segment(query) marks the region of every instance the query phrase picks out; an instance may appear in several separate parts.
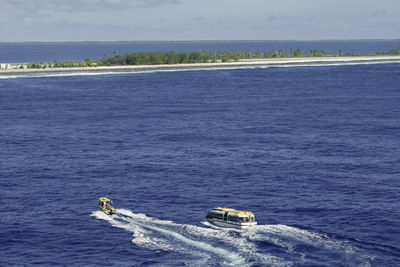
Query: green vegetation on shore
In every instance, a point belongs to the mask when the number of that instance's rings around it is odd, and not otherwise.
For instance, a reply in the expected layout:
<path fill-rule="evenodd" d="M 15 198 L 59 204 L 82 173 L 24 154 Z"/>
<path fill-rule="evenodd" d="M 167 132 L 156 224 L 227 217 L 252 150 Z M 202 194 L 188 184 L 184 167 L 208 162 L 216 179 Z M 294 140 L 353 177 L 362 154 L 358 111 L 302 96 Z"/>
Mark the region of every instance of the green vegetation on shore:
<path fill-rule="evenodd" d="M 113 56 L 104 56 L 104 59 L 96 60 L 87 59 L 84 61 L 69 61 L 46 63 L 33 63 L 27 64 L 27 68 L 32 69 L 62 68 L 81 67 L 114 66 L 137 65 L 181 64 L 188 63 L 211 63 L 236 61 L 250 59 L 292 58 L 299 57 L 337 57 L 387 55 L 400 55 L 400 44 L 398 47 L 386 52 L 379 51 L 374 54 L 365 54 L 345 53 L 341 50 L 330 53 L 324 50 L 312 50 L 304 51 L 299 49 L 281 50 L 260 51 L 260 49 L 248 51 L 234 51 L 212 52 L 203 51 L 185 52 L 178 52 L 174 51 L 164 52 L 134 52 L 121 55 L 115 51 Z"/>

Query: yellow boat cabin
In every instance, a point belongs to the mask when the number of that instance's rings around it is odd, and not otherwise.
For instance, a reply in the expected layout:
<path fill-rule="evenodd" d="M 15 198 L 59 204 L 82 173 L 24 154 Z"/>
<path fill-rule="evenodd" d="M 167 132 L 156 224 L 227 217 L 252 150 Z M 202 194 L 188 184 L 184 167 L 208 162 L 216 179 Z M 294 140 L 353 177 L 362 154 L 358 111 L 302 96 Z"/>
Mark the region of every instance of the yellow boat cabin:
<path fill-rule="evenodd" d="M 99 205 L 100 209 L 108 215 L 112 215 L 116 213 L 115 209 L 112 205 L 112 200 L 109 199 L 104 197 L 100 197 L 99 199 L 100 201 L 98 205 Z"/>

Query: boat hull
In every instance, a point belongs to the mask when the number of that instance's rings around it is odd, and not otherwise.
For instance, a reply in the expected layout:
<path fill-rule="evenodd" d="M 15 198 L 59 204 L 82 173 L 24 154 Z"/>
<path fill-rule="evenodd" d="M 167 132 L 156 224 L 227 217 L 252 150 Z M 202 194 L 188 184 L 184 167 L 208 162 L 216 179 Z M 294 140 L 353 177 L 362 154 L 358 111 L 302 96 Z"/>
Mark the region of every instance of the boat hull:
<path fill-rule="evenodd" d="M 207 218 L 208 222 L 219 227 L 230 228 L 241 229 L 245 229 L 253 227 L 258 224 L 256 223 L 258 222 L 243 222 L 245 223 L 227 221 L 216 219 L 211 218 Z"/>
<path fill-rule="evenodd" d="M 111 215 L 115 214 L 115 212 L 108 210 L 103 210 L 104 213 L 111 216 Z"/>
<path fill-rule="evenodd" d="M 115 209 L 109 206 L 105 205 L 102 206 L 99 202 L 99 208 L 106 214 L 111 216 L 111 215 L 115 214 Z"/>

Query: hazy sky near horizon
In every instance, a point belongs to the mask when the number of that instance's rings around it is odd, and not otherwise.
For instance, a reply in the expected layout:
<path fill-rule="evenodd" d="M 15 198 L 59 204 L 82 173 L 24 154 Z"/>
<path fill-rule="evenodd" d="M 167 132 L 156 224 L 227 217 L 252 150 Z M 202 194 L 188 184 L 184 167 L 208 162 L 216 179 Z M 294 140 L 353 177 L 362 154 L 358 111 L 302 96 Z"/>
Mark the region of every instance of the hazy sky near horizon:
<path fill-rule="evenodd" d="M 352 39 L 400 39 L 400 0 L 245 0 L 82 0 L 0 0 L 0 42 L 27 41 L 111 41 L 126 40 L 130 41 L 149 40 L 295 40 Z"/>

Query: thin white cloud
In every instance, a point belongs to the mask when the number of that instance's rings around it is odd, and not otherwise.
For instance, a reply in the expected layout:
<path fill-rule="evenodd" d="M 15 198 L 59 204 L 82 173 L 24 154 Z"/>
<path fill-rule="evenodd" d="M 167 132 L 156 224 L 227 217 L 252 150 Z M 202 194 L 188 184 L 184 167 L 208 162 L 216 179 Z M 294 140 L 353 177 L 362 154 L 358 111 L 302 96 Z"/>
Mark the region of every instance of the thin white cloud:
<path fill-rule="evenodd" d="M 141 10 L 154 8 L 176 4 L 180 3 L 180 0 L 0 0 L 0 22 L 12 24 L 19 23 L 28 23 L 41 22 L 46 23 L 65 20 L 75 20 L 79 18 L 86 19 L 84 18 L 96 17 L 96 15 L 103 16 L 107 11 L 111 16 L 118 17 L 114 14 L 120 12 L 125 12 L 129 10 Z M 93 15 L 88 16 L 89 12 Z"/>
<path fill-rule="evenodd" d="M 40 12 L 69 11 L 73 12 L 85 10 L 119 9 L 132 8 L 141 8 L 157 6 L 169 4 L 175 4 L 180 2 L 180 0 L 0 0 L 1 10 L 10 10 L 21 9 L 33 12 L 35 13 Z"/>

